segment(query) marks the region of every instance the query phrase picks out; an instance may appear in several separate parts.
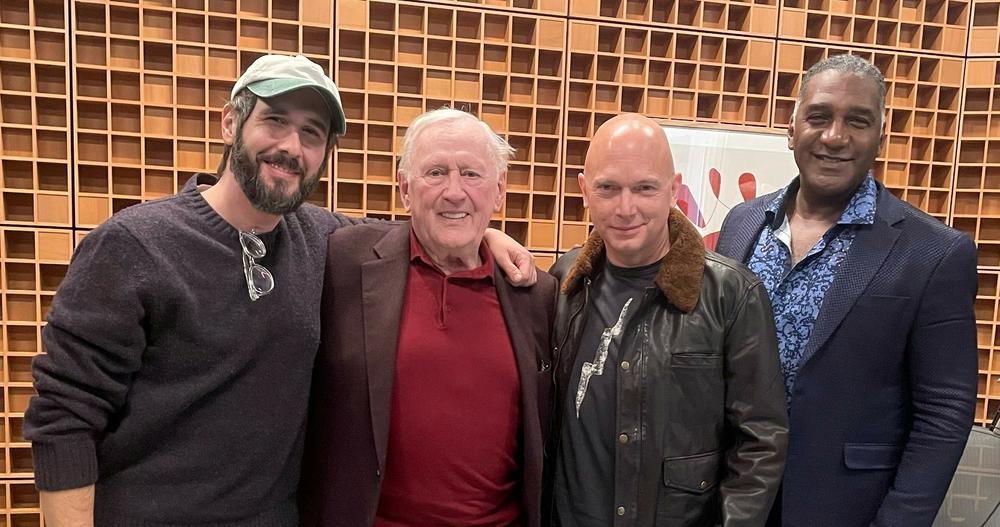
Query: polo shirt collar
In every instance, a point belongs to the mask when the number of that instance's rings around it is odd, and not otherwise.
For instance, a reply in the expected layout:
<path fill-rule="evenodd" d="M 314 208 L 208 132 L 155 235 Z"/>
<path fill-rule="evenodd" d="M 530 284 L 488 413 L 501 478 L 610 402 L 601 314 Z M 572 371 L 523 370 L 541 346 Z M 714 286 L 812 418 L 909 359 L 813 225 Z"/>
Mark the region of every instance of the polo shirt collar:
<path fill-rule="evenodd" d="M 481 265 L 473 269 L 458 271 L 445 276 L 449 278 L 482 279 L 494 284 L 494 263 L 492 254 L 488 249 L 485 242 L 481 242 L 479 248 L 479 253 L 482 263 Z M 418 262 L 431 268 L 443 275 L 445 274 L 433 261 L 426 253 L 411 226 L 410 231 L 410 260 L 411 264 Z"/>

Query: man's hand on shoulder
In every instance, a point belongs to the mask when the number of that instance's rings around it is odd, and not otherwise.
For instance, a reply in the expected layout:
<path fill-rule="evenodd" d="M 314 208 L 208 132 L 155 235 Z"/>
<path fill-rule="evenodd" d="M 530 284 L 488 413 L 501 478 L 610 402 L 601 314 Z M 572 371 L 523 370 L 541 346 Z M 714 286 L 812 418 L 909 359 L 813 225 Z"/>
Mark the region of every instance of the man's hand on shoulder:
<path fill-rule="evenodd" d="M 503 232 L 496 229 L 490 228 L 485 232 L 484 239 L 495 260 L 506 276 L 507 281 L 516 287 L 526 287 L 534 285 L 538 279 L 533 255 L 515 240 Z"/>

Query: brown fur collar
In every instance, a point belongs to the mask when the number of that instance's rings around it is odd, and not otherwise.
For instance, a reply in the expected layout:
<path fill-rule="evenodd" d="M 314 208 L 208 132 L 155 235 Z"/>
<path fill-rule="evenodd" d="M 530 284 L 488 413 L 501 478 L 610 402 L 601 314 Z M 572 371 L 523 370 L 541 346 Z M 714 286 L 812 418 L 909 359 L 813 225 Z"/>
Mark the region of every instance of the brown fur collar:
<path fill-rule="evenodd" d="M 670 249 L 665 257 L 655 280 L 656 284 L 668 300 L 679 309 L 688 313 L 694 309 L 700 296 L 703 279 L 705 256 L 704 241 L 695 228 L 679 210 L 675 208 L 670 211 L 668 225 L 671 241 Z M 583 277 L 592 276 L 596 267 L 603 261 L 604 251 L 604 242 L 595 230 L 583 246 L 573 266 L 564 281 L 561 289 L 563 293 L 568 293 L 578 286 Z"/>

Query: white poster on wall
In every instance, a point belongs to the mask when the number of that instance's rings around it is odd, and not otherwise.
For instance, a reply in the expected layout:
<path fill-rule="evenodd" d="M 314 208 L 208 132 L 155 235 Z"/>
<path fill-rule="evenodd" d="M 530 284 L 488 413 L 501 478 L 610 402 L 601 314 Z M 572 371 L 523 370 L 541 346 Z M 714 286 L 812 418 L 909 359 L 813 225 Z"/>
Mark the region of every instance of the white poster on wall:
<path fill-rule="evenodd" d="M 714 248 L 722 223 L 729 210 L 738 204 L 772 192 L 788 184 L 798 173 L 791 151 L 787 147 L 786 134 L 672 126 L 664 125 L 663 129 L 669 139 L 674 157 L 675 169 L 682 174 L 682 186 L 677 196 L 678 206 L 699 230 L 709 248 Z"/>

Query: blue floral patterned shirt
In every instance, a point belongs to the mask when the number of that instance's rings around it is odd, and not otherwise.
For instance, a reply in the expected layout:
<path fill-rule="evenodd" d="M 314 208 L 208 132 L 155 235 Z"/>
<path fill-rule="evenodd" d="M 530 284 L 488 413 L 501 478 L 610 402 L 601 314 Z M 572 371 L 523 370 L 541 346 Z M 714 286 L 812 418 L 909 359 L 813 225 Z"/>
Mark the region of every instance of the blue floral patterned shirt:
<path fill-rule="evenodd" d="M 791 251 L 791 233 L 786 213 L 788 206 L 786 196 L 793 201 L 799 186 L 798 178 L 782 190 L 765 209 L 767 221 L 760 235 L 747 265 L 761 279 L 769 294 L 775 317 L 779 356 L 786 387 L 786 397 L 790 400 L 798 369 L 826 293 L 834 279 L 839 265 L 848 251 L 857 233 L 856 225 L 873 224 L 875 218 L 877 190 L 873 177 L 869 174 L 853 196 L 838 220 L 803 258 L 793 266 Z"/>

